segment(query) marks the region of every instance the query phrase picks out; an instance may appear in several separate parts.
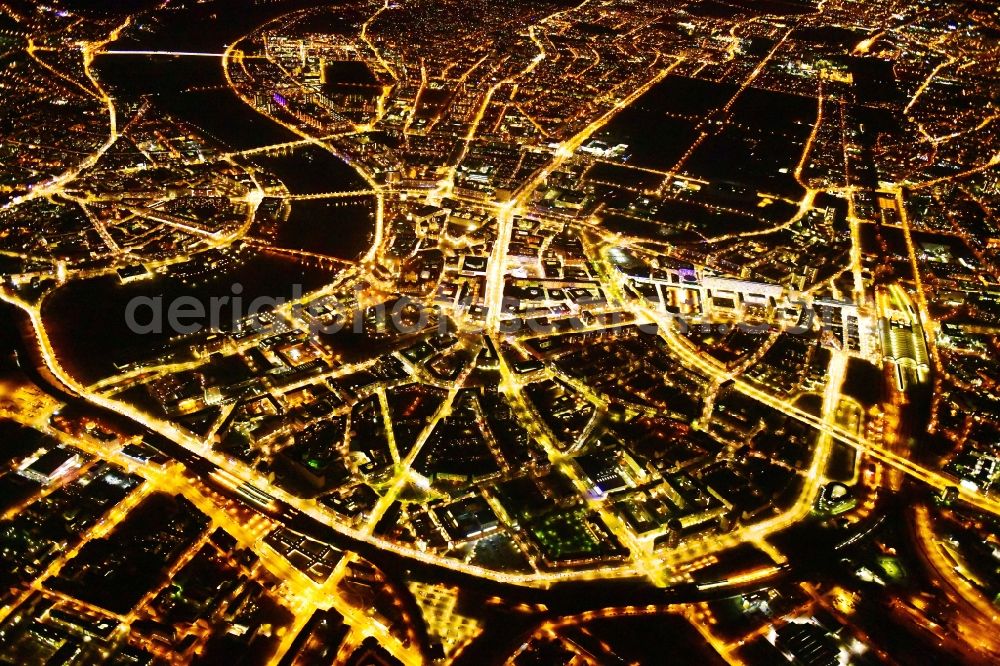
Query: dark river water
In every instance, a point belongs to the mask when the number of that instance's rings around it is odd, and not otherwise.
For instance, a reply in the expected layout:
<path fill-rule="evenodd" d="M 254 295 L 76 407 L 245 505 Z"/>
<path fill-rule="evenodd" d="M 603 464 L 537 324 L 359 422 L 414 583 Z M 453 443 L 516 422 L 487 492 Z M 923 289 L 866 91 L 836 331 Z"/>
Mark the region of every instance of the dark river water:
<path fill-rule="evenodd" d="M 44 303 L 43 314 L 50 338 L 64 367 L 82 381 L 89 383 L 115 373 L 115 363 L 149 359 L 175 335 L 169 326 L 169 305 L 182 297 L 193 297 L 210 313 L 216 298 L 219 302 L 218 329 L 228 330 L 239 316 L 248 314 L 250 304 L 256 299 L 285 299 L 317 289 L 333 279 L 335 272 L 285 256 L 245 247 L 241 250 L 225 252 L 226 269 L 216 272 L 204 271 L 192 276 L 192 271 L 220 256 L 213 252 L 194 258 L 191 265 L 163 272 L 152 279 L 124 284 L 114 275 L 71 282 L 54 292 Z M 139 299 L 161 299 L 162 305 L 136 307 L 134 320 L 142 325 L 153 320 L 153 307 L 159 308 L 164 324 L 162 331 L 133 330 L 126 317 L 130 302 Z M 222 297 L 232 297 L 238 291 L 242 299 L 239 310 L 221 301 Z M 207 314 L 197 322 L 207 328 L 211 322 Z"/>
<path fill-rule="evenodd" d="M 162 296 L 165 305 L 178 296 L 192 296 L 207 305 L 213 297 L 229 295 L 235 283 L 241 285 L 246 303 L 257 297 L 284 298 L 321 287 L 334 278 L 336 269 L 321 266 L 314 260 L 244 248 L 219 261 L 215 254 L 193 259 L 194 265 L 166 272 L 152 279 L 124 285 L 114 276 L 73 282 L 54 293 L 45 304 L 44 315 L 61 362 L 83 380 L 92 381 L 113 373 L 115 362 L 134 360 L 170 340 L 170 332 L 135 334 L 125 322 L 126 307 L 132 298 Z M 220 57 L 103 54 L 96 59 L 95 72 L 121 107 L 146 97 L 157 109 L 194 126 L 227 149 L 240 150 L 297 140 L 298 136 L 254 111 L 226 86 Z M 262 7 L 244 0 L 225 0 L 210 7 L 193 5 L 182 11 L 169 12 L 111 46 L 110 50 L 164 50 L 221 54 L 230 43 L 271 17 L 311 3 L 294 2 L 272 3 Z M 351 260 L 368 250 L 374 234 L 374 198 L 373 197 L 293 202 L 290 214 L 272 245 Z M 277 157 L 254 156 L 255 164 L 277 176 L 293 195 L 366 189 L 364 181 L 346 163 L 316 146 L 307 146 Z"/>

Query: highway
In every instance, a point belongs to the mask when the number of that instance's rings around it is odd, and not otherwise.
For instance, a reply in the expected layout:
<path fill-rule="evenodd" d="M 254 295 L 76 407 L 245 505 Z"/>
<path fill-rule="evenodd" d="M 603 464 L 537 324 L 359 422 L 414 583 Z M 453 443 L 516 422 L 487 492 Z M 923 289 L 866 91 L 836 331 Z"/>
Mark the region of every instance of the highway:
<path fill-rule="evenodd" d="M 277 523 L 371 560 L 386 572 L 406 570 L 420 580 L 457 583 L 516 602 L 536 604 L 545 602 L 560 614 L 565 609 L 623 603 L 626 599 L 645 602 L 722 597 L 732 593 L 732 588 L 761 587 L 765 581 L 753 576 L 735 575 L 731 585 L 698 586 L 684 583 L 662 588 L 651 586 L 635 575 L 605 579 L 599 575 L 558 577 L 553 584 L 540 587 L 525 584 L 516 578 L 508 579 L 485 576 L 449 565 L 447 560 L 414 558 L 406 549 L 387 549 L 376 540 L 364 539 L 359 532 L 345 533 L 336 526 L 298 509 L 282 499 L 274 499 L 265 504 L 255 503 L 236 490 L 243 481 L 196 453 L 147 428 L 140 423 L 139 429 L 146 432 L 144 440 L 174 460 L 164 467 L 129 457 L 100 441 L 73 439 L 73 444 L 147 479 L 148 489 L 183 494 L 239 540 L 265 555 L 269 567 L 288 574 L 289 566 L 281 557 L 260 548 L 260 538 Z M 18 404 L 12 411 L 9 406 L 3 413 L 69 442 L 67 435 L 48 426 L 48 417 L 66 400 L 98 418 L 135 423 L 130 416 L 107 410 L 56 387 L 46 386 L 51 395 L 39 393 L 37 389 L 26 387 L 14 393 Z M 606 595 L 596 599 L 589 590 L 598 584 Z M 774 573 L 788 574 L 788 567 L 780 567 Z M 45 378 L 36 375 L 36 384 Z"/>
<path fill-rule="evenodd" d="M 807 486 L 793 509 L 781 517 L 654 556 L 598 502 L 594 507 L 633 553 L 635 562 L 584 571 L 538 571 L 522 574 L 502 573 L 397 544 L 371 534 L 375 522 L 408 479 L 409 469 L 421 447 L 417 446 L 400 464 L 390 493 L 384 496 L 371 522 L 361 530 L 345 525 L 340 516 L 316 503 L 274 489 L 275 501 L 281 503 L 283 517 L 296 521 L 307 518 L 330 526 L 339 537 L 435 567 L 504 584 L 545 587 L 568 581 L 644 574 L 659 581 L 662 569 L 722 547 L 747 541 L 760 542 L 769 534 L 801 519 L 808 511 L 823 481 L 822 470 L 834 442 L 843 442 L 934 488 L 956 487 L 964 500 L 991 513 L 1000 513 L 1000 505 L 991 498 L 957 484 L 956 479 L 913 463 L 907 458 L 840 426 L 836 418 L 847 361 L 845 354 L 833 353 L 820 414 L 811 414 L 721 367 L 675 332 L 663 314 L 646 310 L 639 312 L 647 321 L 656 321 L 671 350 L 684 366 L 699 371 L 717 385 L 729 380 L 742 393 L 818 430 L 817 443 L 806 476 Z M 658 53 L 650 77 L 606 109 L 603 104 L 594 110 L 595 117 L 580 131 L 551 149 L 549 159 L 503 203 L 484 203 L 482 208 L 496 213 L 496 236 L 487 261 L 484 295 L 487 329 L 493 337 L 501 320 L 510 244 L 517 219 L 525 215 L 535 192 L 621 110 L 632 104 L 685 60 L 681 55 L 665 66 Z M 224 456 L 174 424 L 126 406 L 98 388 L 81 386 L 62 367 L 47 335 L 38 307 L 6 293 L 3 298 L 28 313 L 44 365 L 59 385 L 85 400 L 168 436 L 178 446 L 246 484 L 270 489 L 268 481 L 255 471 Z M 383 230 L 387 199 L 392 206 L 404 195 L 377 182 L 366 166 L 351 161 L 329 142 L 334 137 L 347 137 L 353 132 L 313 137 L 301 126 L 264 114 L 302 139 L 242 152 L 249 155 L 316 145 L 348 161 L 368 183 L 368 190 L 285 196 L 288 200 L 369 196 L 377 198 L 376 239 L 356 271 L 358 275 L 375 264 L 384 243 Z M 245 103 L 259 110 L 246 87 L 235 84 L 233 73 L 251 79 L 244 60 L 270 57 L 265 39 L 263 55 L 246 54 L 260 30 L 228 45 L 224 52 L 102 51 L 109 54 L 220 58 L 227 84 Z M 480 124 L 498 86 L 528 76 L 551 56 L 544 27 L 573 9 L 564 9 L 528 27 L 527 36 L 539 51 L 517 74 L 491 83 L 481 100 L 464 140 L 464 149 L 479 136 Z M 78 170 L 69 172 L 30 196 L 53 195 L 84 168 L 97 163 L 120 135 L 114 102 L 104 93 L 89 67 L 94 55 L 116 39 L 128 22 L 113 31 L 106 42 L 90 44 L 85 50 L 85 71 L 107 107 L 110 130 L 108 142 L 84 161 Z M 359 36 L 382 68 L 396 80 L 400 75 L 368 33 L 375 20 L 394 5 L 386 0 L 363 22 Z M 790 29 L 756 65 L 721 110 L 725 117 L 739 97 L 762 73 L 791 33 Z M 165 214 L 141 209 L 144 214 L 218 244 L 230 241 Z M 800 179 L 823 117 L 823 92 L 818 97 L 817 115 L 794 173 Z M 794 217 L 778 229 L 795 223 L 811 210 L 818 191 L 807 188 Z M 574 478 L 573 467 L 562 460 L 556 447 L 549 446 L 549 455 Z M 447 408 L 443 407 L 421 435 L 422 445 Z M 247 201 L 260 203 L 264 192 L 258 188 Z M 507 379 L 510 392 L 518 395 L 520 384 Z M 298 253 L 303 257 L 324 262 L 328 257 Z M 678 170 L 680 163 L 667 173 L 665 180 Z M 356 126 L 353 131 L 365 131 L 371 126 Z M 576 475 L 577 487 L 585 482 Z"/>
<path fill-rule="evenodd" d="M 55 41 L 39 35 L 25 47 L 31 69 L 86 96 L 89 143 L 76 143 L 58 172 L 0 208 L 5 211 L 34 200 L 37 205 L 81 207 L 81 225 L 94 242 L 91 260 L 44 259 L 55 252 L 25 245 L 3 253 L 25 270 L 0 287 L 2 303 L 25 316 L 21 335 L 37 368 L 25 370 L 48 396 L 24 386 L 7 395 L 0 384 L 0 414 L 111 463 L 146 480 L 82 540 L 107 537 L 139 502 L 156 492 L 182 495 L 261 559 L 258 568 L 280 579 L 275 592 L 296 615 L 291 628 L 280 636 L 281 654 L 317 609 L 334 608 L 345 617 L 350 629 L 340 661 L 368 634 L 406 664 L 428 663 L 426 628 L 406 633 L 348 602 L 342 586 L 350 563 L 365 560 L 385 573 L 386 582 L 413 616 L 421 615 L 407 582 L 460 587 L 467 603 L 482 605 L 485 635 L 509 630 L 508 620 L 522 642 L 535 630 L 552 634 L 562 627 L 607 618 L 679 612 L 670 604 L 705 602 L 793 581 L 811 566 L 788 538 L 825 532 L 833 558 L 885 526 L 885 504 L 910 499 L 904 490 L 953 490 L 965 506 L 1000 517 L 1000 500 L 930 464 L 917 462 L 910 434 L 901 416 L 913 394 L 901 383 L 891 398 L 863 406 L 845 393 L 857 359 L 875 359 L 876 343 L 866 346 L 872 313 L 913 329 L 883 346 L 883 357 L 897 363 L 928 336 L 917 384 L 932 373 L 939 391 L 953 381 L 934 343 L 940 332 L 931 316 L 930 292 L 941 283 L 927 270 L 918 241 L 934 223 L 910 219 L 905 198 L 914 190 L 929 190 L 913 201 L 915 212 L 927 201 L 949 196 L 952 184 L 1000 164 L 1000 154 L 990 147 L 941 167 L 951 139 L 982 132 L 999 116 L 992 107 L 952 122 L 934 118 L 934 106 L 944 101 L 941 85 L 960 87 L 964 68 L 977 63 L 951 45 L 966 39 L 965 30 L 951 29 L 938 40 L 918 39 L 893 27 L 869 33 L 855 48 L 857 56 L 913 48 L 916 41 L 935 60 L 907 71 L 907 98 L 898 99 L 914 139 L 910 154 L 878 140 L 878 187 L 857 186 L 869 180 L 857 155 L 867 150 L 842 86 L 852 85 L 850 72 L 794 57 L 828 0 L 820 0 L 816 16 L 736 18 L 727 23 L 718 16 L 664 23 L 660 7 L 636 8 L 636 21 L 603 31 L 610 5 L 584 0 L 552 9 L 535 9 L 529 19 L 504 24 L 505 16 L 488 32 L 464 25 L 466 15 L 447 17 L 448 37 L 429 46 L 421 33 L 398 38 L 407 7 L 394 0 L 375 0 L 341 14 L 328 9 L 263 10 L 267 23 L 234 21 L 229 32 L 253 30 L 234 39 L 190 40 L 175 50 L 109 48 L 132 26 L 128 43 L 169 45 L 168 34 L 137 20 L 101 23 L 84 41 L 64 42 L 83 58 L 61 72 Z M 531 282 L 531 295 L 554 286 L 545 282 L 554 256 L 568 271 L 564 282 L 599 285 L 608 298 L 592 310 L 557 292 L 551 298 L 525 299 L 528 308 L 551 307 L 555 320 L 585 319 L 587 332 L 600 331 L 604 315 L 624 313 L 628 325 L 654 325 L 668 355 L 660 373 L 685 369 L 685 388 L 702 400 L 677 432 L 720 424 L 724 390 L 746 397 L 749 415 L 772 411 L 806 427 L 810 448 L 799 465 L 770 459 L 803 484 L 780 512 L 766 506 L 760 514 L 742 513 L 739 501 L 703 478 L 734 524 L 710 529 L 666 547 L 661 537 L 677 533 L 676 522 L 653 520 L 633 529 L 613 496 L 593 491 L 596 475 L 578 457 L 599 436 L 608 420 L 659 416 L 670 398 L 632 402 L 628 376 L 619 378 L 619 389 L 588 386 L 587 380 L 552 366 L 514 372 L 514 361 L 499 353 L 500 391 L 548 463 L 532 464 L 531 477 L 549 468 L 568 481 L 565 504 L 546 488 L 543 496 L 573 510 L 598 517 L 625 550 L 590 560 L 590 568 L 549 559 L 528 526 L 510 515 L 495 484 L 523 472 L 506 459 L 506 442 L 497 442 L 480 407 L 476 410 L 481 435 L 501 468 L 500 476 L 451 482 L 424 478 L 414 469 L 468 380 L 473 387 L 481 383 L 472 363 L 454 375 L 406 358 L 389 340 L 375 355 L 345 363 L 336 343 L 316 344 L 329 352 L 324 371 L 283 384 L 274 373 L 253 380 L 292 418 L 257 442 L 266 461 L 297 439 L 299 407 L 311 408 L 312 384 L 342 401 L 332 408 L 337 416 L 350 414 L 354 400 L 376 396 L 392 463 L 391 475 L 374 482 L 348 460 L 349 484 L 363 482 L 375 489 L 374 508 L 356 518 L 348 518 L 316 500 L 299 496 L 258 468 L 222 452 L 214 440 L 240 406 L 225 402 L 205 431 L 194 433 L 170 415 L 131 399 L 151 383 L 180 372 L 210 375 L 212 360 L 200 352 L 153 359 L 150 365 L 84 385 L 54 345 L 41 312 L 46 299 L 68 281 L 111 275 L 141 262 L 142 269 L 119 272 L 122 282 L 152 275 L 205 249 L 222 249 L 239 240 L 309 270 L 318 266 L 337 274 L 296 306 L 328 293 L 340 297 L 351 289 L 362 307 L 393 299 L 401 290 L 429 305 L 451 294 L 458 334 L 469 351 L 473 345 L 486 344 L 551 363 L 563 351 L 503 327 L 514 315 L 504 311 L 507 281 Z M 670 259 L 770 283 L 762 297 L 778 300 L 769 289 L 795 282 L 807 300 L 846 295 L 860 309 L 861 352 L 843 335 L 844 350 L 822 332 L 821 344 L 831 351 L 822 368 L 810 346 L 793 389 L 769 389 L 765 357 L 786 330 L 774 324 L 753 350 L 749 342 L 709 339 L 703 346 L 674 327 L 667 300 L 688 312 L 693 301 L 667 295 L 660 274 Z M 92 66 L 100 53 L 123 65 L 155 58 L 161 64 L 222 67 L 224 80 L 184 91 L 232 94 L 257 112 L 293 134 L 276 133 L 273 144 L 243 150 L 218 149 L 193 129 L 180 142 L 155 128 L 160 118 L 126 95 L 114 100 Z M 783 137 L 795 145 L 780 171 L 790 182 L 791 194 L 755 193 L 760 209 L 776 202 L 789 208 L 779 219 L 774 208 L 754 213 L 749 188 L 747 202 L 713 203 L 714 177 L 680 172 L 704 168 L 702 157 L 734 137 L 750 137 L 739 115 L 753 113 L 758 97 L 790 85 L 794 93 L 808 102 Z M 419 535 L 416 542 L 387 537 L 377 527 L 397 500 L 411 500 L 410 486 L 420 486 L 428 498 L 483 496 L 529 564 L 515 571 L 477 563 L 490 561 L 472 542 L 426 547 Z M 703 111 L 665 114 L 683 124 L 686 143 L 662 167 L 635 166 L 627 149 L 580 148 L 678 67 L 681 76 L 696 79 L 701 71 L 724 92 Z M 276 247 L 271 241 L 248 236 L 265 199 L 276 225 L 295 203 L 373 197 L 375 201 L 375 233 L 367 252 L 356 261 L 345 261 L 306 249 Z M 998 613 L 980 594 L 943 534 L 948 513 L 921 503 L 905 516 L 917 554 L 962 619 L 958 630 L 972 645 L 1000 651 L 993 629 Z M 872 289 L 862 252 L 868 203 L 859 195 L 874 194 L 883 208 L 896 207 L 913 279 Z M 293 194 L 281 180 L 278 159 L 312 145 L 348 163 L 365 182 L 340 192 L 331 185 Z M 51 419 L 64 402 L 139 435 L 168 456 L 168 464 L 141 461 L 123 454 L 121 447 L 83 435 L 67 435 Z M 263 540 L 272 531 L 286 527 L 342 549 L 344 557 L 326 582 L 313 581 Z M 413 381 L 443 391 L 444 398 L 402 453 L 394 435 L 389 389 Z M 825 473 L 845 445 L 858 453 L 852 481 L 856 492 L 868 495 L 859 509 L 825 522 L 814 517 L 817 497 L 830 480 Z M 571 437 L 556 437 L 557 428 L 540 412 L 526 387 L 545 380 L 568 386 L 593 411 Z M 825 239 L 845 272 L 821 281 L 809 276 L 757 278 L 755 274 L 777 276 L 787 266 L 795 263 L 795 248 L 779 239 L 798 239 L 821 250 Z M 630 228 L 668 226 L 673 203 L 680 213 L 688 204 L 721 218 L 744 217 L 761 225 L 733 234 L 734 227 L 687 219 L 674 236 L 663 229 L 650 241 Z M 605 255 L 612 247 L 649 262 L 641 293 L 653 293 L 665 306 L 659 310 L 636 298 Z M 215 228 L 225 216 L 173 213 L 190 207 L 162 205 L 182 197 L 221 197 L 240 212 Z M 338 93 L 328 64 L 348 62 L 375 75 L 362 93 Z M 728 660 L 742 656 L 742 643 L 719 641 L 706 618 L 712 615 L 692 606 L 684 612 L 705 640 Z M 82 546 L 74 543 L 63 552 L 15 603 L 0 610 L 1 621 L 57 574 Z M 182 241 L 156 250 L 155 261 L 141 261 L 145 241 L 131 242 L 131 227 Z M 423 203 L 452 209 L 453 219 L 416 223 L 412 235 L 400 230 Z M 787 250 L 774 253 L 779 273 L 768 270 L 768 256 L 740 263 L 741 240 L 760 253 L 769 238 Z M 487 664 L 497 644 L 479 641 L 457 659 L 458 664 Z M 712 435 L 721 448 L 716 463 L 729 464 L 744 442 L 739 436 Z M 661 483 L 653 464 L 640 459 L 626 486 Z M 989 215 L 987 196 L 979 196 L 986 185 L 970 177 L 968 187 L 956 186 L 969 201 Z M 244 356 L 258 342 L 240 337 L 219 343 L 221 356 Z M 588 179 L 588 170 L 631 174 L 632 183 Z M 205 542 L 205 535 L 165 572 L 175 574 Z M 580 195 L 536 203 L 543 191 L 555 188 Z M 231 396 L 208 390 L 190 401 L 200 406 Z M 291 304 L 273 311 L 287 331 L 294 323 Z M 646 27 L 670 34 L 671 48 L 659 49 Z M 383 361 L 402 366 L 401 377 L 383 380 Z M 350 374 L 370 374 L 357 381 L 364 389 L 341 392 Z M 701 24 L 719 21 L 728 28 L 698 35 Z M 460 167 L 474 185 L 455 192 Z M 335 22 L 352 30 L 323 35 L 322 26 Z M 176 182 L 145 170 L 178 171 Z M 425 276 L 419 259 L 437 251 Z M 575 234 L 583 249 L 556 239 Z M 275 157 L 273 174 L 264 158 L 253 164 L 255 155 Z M 77 480 L 92 461 L 60 482 Z M 450 65 L 429 54 L 440 46 Z M 39 149 L 26 139 L 15 143 L 18 149 Z M 164 647 L 144 646 L 169 661 Z M 747 149 L 777 149 L 765 140 Z M 846 229 L 837 201 L 846 199 Z M 83 29 L 82 19 L 69 24 L 68 33 Z M 130 612 L 116 617 L 127 624 L 138 617 Z M 437 25 L 434 15 L 420 17 L 431 29 Z M 611 137 L 635 145 L 642 137 Z M 626 222 L 609 220 L 619 207 Z M 817 205 L 830 211 L 826 218 L 815 214 Z M 693 247 L 720 248 L 716 256 Z M 221 274 L 229 258 L 212 265 Z M 910 21 L 908 10 L 892 19 Z"/>
<path fill-rule="evenodd" d="M 988 495 L 960 484 L 958 479 L 939 471 L 929 469 L 843 428 L 802 410 L 789 402 L 774 396 L 744 379 L 730 377 L 725 369 L 692 346 L 688 340 L 678 333 L 671 319 L 660 314 L 646 309 L 647 316 L 661 324 L 662 337 L 667 341 L 674 353 L 689 366 L 710 377 L 716 377 L 724 380 L 731 379 L 738 390 L 764 404 L 813 427 L 837 441 L 844 443 L 938 490 L 955 487 L 963 500 L 977 508 L 995 515 L 1000 515 L 1000 502 Z"/>

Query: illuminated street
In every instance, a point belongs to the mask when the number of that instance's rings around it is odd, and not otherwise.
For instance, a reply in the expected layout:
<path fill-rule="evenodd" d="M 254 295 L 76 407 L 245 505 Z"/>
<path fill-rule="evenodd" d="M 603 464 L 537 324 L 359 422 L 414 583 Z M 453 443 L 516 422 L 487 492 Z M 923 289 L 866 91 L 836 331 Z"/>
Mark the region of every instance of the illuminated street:
<path fill-rule="evenodd" d="M 121 0 L 0 1 L 0 313 L 0 664 L 538 665 L 995 663 L 1000 656 L 1000 219 L 1000 104 L 996 83 L 1000 11 L 990 3 L 803 0 L 632 2 L 625 0 Z"/>

